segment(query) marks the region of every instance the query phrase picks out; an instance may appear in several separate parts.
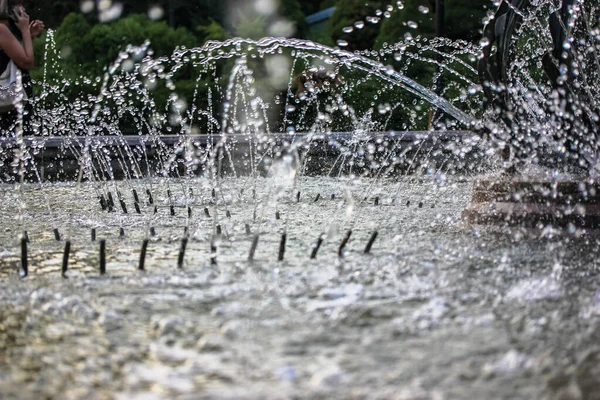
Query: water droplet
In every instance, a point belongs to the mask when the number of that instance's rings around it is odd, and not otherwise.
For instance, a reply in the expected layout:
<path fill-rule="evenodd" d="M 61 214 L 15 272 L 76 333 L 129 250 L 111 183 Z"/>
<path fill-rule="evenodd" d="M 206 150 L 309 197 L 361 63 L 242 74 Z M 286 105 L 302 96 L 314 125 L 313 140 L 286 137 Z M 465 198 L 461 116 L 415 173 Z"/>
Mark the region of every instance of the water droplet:
<path fill-rule="evenodd" d="M 348 46 L 349 43 L 347 41 L 343 40 L 339 40 L 338 39 L 337 44 L 339 47 L 344 47 Z"/>
<path fill-rule="evenodd" d="M 365 25 L 364 21 L 358 21 L 356 22 L 355 22 L 354 26 L 358 29 L 363 29 Z"/>
<path fill-rule="evenodd" d="M 160 20 L 164 15 L 164 9 L 159 5 L 154 5 L 149 8 L 148 13 L 148 18 L 151 20 Z"/>
<path fill-rule="evenodd" d="M 95 5 L 93 0 L 82 0 L 80 4 L 80 9 L 82 13 L 86 14 L 92 12 L 94 9 Z"/>
<path fill-rule="evenodd" d="M 422 5 L 418 7 L 419 12 L 421 12 L 423 14 L 428 14 L 430 11 L 431 10 L 427 7 Z"/>
<path fill-rule="evenodd" d="M 418 24 L 414 21 L 408 21 L 407 24 L 408 27 L 412 29 L 416 29 L 418 28 Z"/>
<path fill-rule="evenodd" d="M 352 33 L 354 29 L 352 26 L 348 26 L 346 27 L 345 27 L 341 30 L 345 33 Z"/>

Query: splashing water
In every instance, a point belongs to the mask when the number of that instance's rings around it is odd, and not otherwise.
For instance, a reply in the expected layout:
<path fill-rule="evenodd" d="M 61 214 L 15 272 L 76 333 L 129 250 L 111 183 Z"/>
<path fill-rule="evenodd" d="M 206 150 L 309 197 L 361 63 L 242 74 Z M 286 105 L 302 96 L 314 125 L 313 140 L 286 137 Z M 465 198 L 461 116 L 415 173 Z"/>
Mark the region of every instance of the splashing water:
<path fill-rule="evenodd" d="M 509 88 L 495 88 L 508 97 L 518 124 L 510 124 L 495 108 L 483 108 L 484 89 L 475 66 L 485 45 L 407 35 L 402 41 L 363 52 L 350 52 L 303 40 L 278 38 L 209 42 L 200 48 L 178 48 L 168 57 L 155 57 L 150 43 L 127 47 L 101 77 L 82 77 L 72 82 L 61 77 L 54 34 L 47 35 L 47 60 L 31 126 L 34 134 L 2 138 L 0 265 L 0 386 L 9 393 L 41 393 L 54 398 L 75 387 L 108 395 L 173 397 L 202 392 L 208 397 L 243 398 L 250 392 L 267 397 L 286 392 L 289 396 L 439 398 L 485 397 L 493 393 L 513 398 L 540 398 L 574 391 L 584 396 L 594 393 L 580 376 L 593 376 L 598 317 L 598 240 L 594 234 L 573 228 L 561 237 L 550 226 L 508 232 L 491 232 L 465 226 L 460 213 L 469 204 L 475 180 L 482 174 L 496 176 L 507 166 L 499 151 L 508 145 L 525 154 L 529 169 L 541 165 L 554 178 L 567 176 L 582 160 L 597 157 L 594 134 L 579 124 L 568 139 L 559 134 L 578 117 L 597 121 L 595 103 L 600 99 L 597 81 L 598 27 L 584 25 L 598 15 L 598 6 L 575 10 L 578 41 L 569 41 L 580 67 L 569 85 L 583 100 L 565 108 L 558 89 L 540 73 L 540 56 L 550 48 L 547 20 L 554 3 L 542 1 L 526 15 L 515 36 L 516 54 L 508 72 Z M 348 36 L 405 8 L 400 0 L 343 29 Z M 13 279 L 23 257 L 16 249 L 27 242 L 30 281 Z M 415 67 L 433 71 L 427 85 L 408 78 Z M 104 18 L 114 18 L 122 11 L 107 3 Z M 181 76 L 193 76 L 192 90 L 179 87 Z M 442 92 L 435 85 L 441 75 L 453 77 Z M 153 5 L 149 18 L 159 19 L 165 10 Z M 106 278 L 95 278 L 103 257 Z M 95 355 L 84 362 L 75 350 Z M 417 10 L 424 16 L 434 11 L 424 5 Z M 70 253 L 62 247 L 73 242 Z"/>

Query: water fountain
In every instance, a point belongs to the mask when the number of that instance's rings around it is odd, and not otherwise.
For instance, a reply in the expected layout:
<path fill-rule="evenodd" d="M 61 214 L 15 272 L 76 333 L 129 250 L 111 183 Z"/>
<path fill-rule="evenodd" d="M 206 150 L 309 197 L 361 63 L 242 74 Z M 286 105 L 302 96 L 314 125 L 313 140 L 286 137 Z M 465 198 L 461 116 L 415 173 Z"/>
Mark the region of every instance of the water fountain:
<path fill-rule="evenodd" d="M 572 230 L 598 228 L 599 214 L 597 193 L 600 188 L 595 179 L 598 172 L 598 111 L 595 100 L 597 96 L 596 89 L 590 80 L 594 74 L 587 75 L 588 65 L 598 63 L 591 23 L 595 11 L 588 6 L 569 0 L 563 2 L 560 8 L 546 10 L 544 5 L 534 12 L 528 12 L 532 5 L 524 1 L 504 2 L 486 29 L 482 56 L 478 68 L 488 105 L 497 120 L 501 120 L 508 129 L 491 133 L 500 141 L 507 162 L 511 154 L 515 156 L 507 169 L 510 177 L 479 180 L 474 187 L 473 205 L 464 212 L 464 217 L 472 223 L 509 225 L 536 228 L 550 225 Z M 508 68 L 512 57 L 511 46 L 515 32 L 537 42 L 539 38 L 531 38 L 527 23 L 543 24 L 547 21 L 551 35 L 540 40 L 551 40 L 545 47 L 537 46 L 536 69 L 542 64 L 544 73 L 538 80 L 547 85 L 524 87 L 524 82 Z M 526 163 L 544 165 L 548 168 L 527 171 Z M 546 155 L 543 146 L 556 148 Z M 519 60 L 519 67 L 527 70 L 527 64 Z M 534 91 L 544 97 L 535 99 Z M 492 46 L 496 46 L 495 53 L 492 57 Z M 554 124 L 548 128 L 547 120 Z"/>
<path fill-rule="evenodd" d="M 358 54 L 297 39 L 234 40 L 207 43 L 202 49 L 179 49 L 170 57 L 154 58 L 150 44 L 125 50 L 100 80 L 45 82 L 38 106 L 50 95 L 56 100 L 37 123 L 41 136 L 5 138 L 3 144 L 17 153 L 3 151 L 0 292 L 0 394 L 16 397 L 132 397 L 268 398 L 277 396 L 307 398 L 459 398 L 497 395 L 514 398 L 596 398 L 600 314 L 598 240 L 593 231 L 574 222 L 562 233 L 552 220 L 536 219 L 532 229 L 499 232 L 465 222 L 463 211 L 473 199 L 488 203 L 499 198 L 532 202 L 573 195 L 569 201 L 596 201 L 592 177 L 588 186 L 562 190 L 560 177 L 581 172 L 578 165 L 556 168 L 553 134 L 563 126 L 542 107 L 551 92 L 524 67 L 537 64 L 537 57 L 519 59 L 507 72 L 517 82 L 513 90 L 497 91 L 512 101 L 526 99 L 518 113 L 518 130 L 504 123 L 512 109 L 476 115 L 483 91 L 473 65 L 483 48 L 465 43 L 411 37 L 373 53 Z M 386 58 L 439 65 L 465 86 L 440 96 L 387 65 Z M 340 79 L 335 88 L 315 87 L 294 91 L 294 77 L 309 69 Z M 513 149 L 532 149 L 536 142 L 520 136 L 521 131 L 546 134 L 529 158 L 502 159 L 501 148 L 516 135 Z M 510 169 L 515 162 L 530 175 L 541 174 L 554 185 L 531 193 Z M 177 73 L 192 69 L 198 75 L 192 100 L 177 95 Z M 75 86 L 96 86 L 97 92 L 70 104 L 61 90 Z M 433 130 L 417 131 L 426 124 L 428 106 L 440 110 Z M 158 105 L 153 89 L 164 86 L 170 94 L 166 105 Z M 545 2 L 531 14 L 538 18 L 552 6 Z M 486 182 L 501 182 L 498 189 L 478 190 Z M 509 215 L 503 222 L 519 222 L 512 203 Z M 273 92 L 267 92 L 262 67 L 267 70 Z M 387 130 L 393 120 L 400 120 L 401 131 Z M 134 126 L 138 135 L 126 136 L 124 126 Z M 365 89 L 369 96 L 350 96 Z"/>

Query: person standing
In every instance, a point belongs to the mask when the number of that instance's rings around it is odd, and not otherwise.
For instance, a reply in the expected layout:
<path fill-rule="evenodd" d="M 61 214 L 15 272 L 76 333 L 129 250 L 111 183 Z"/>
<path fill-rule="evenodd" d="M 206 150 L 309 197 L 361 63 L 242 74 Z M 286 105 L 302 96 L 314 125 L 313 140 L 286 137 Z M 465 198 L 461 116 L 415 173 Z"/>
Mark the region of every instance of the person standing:
<path fill-rule="evenodd" d="M 7 0 L 0 0 L 0 74 L 6 71 L 11 60 L 21 70 L 23 87 L 28 98 L 33 96 L 31 80 L 28 72 L 34 65 L 35 60 L 33 48 L 33 39 L 41 34 L 44 28 L 43 21 L 31 21 L 20 0 L 13 1 Z M 12 134 L 20 118 L 16 109 L 0 114 L 0 128 L 2 136 Z M 24 125 L 29 125 L 29 121 L 33 112 L 31 105 L 27 101 L 23 110 Z"/>

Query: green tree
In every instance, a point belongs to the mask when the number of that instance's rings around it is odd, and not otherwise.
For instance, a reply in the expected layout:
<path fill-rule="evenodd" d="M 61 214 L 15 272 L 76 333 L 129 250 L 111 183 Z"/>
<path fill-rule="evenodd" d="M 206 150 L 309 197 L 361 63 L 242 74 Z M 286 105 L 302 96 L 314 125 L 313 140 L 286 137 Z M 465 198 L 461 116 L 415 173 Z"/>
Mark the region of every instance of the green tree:
<path fill-rule="evenodd" d="M 295 24 L 295 32 L 294 37 L 301 38 L 305 38 L 308 32 L 308 26 L 306 22 L 305 16 L 298 0 L 281 0 L 281 5 L 280 9 L 281 15 L 285 17 L 291 21 Z"/>
<path fill-rule="evenodd" d="M 375 43 L 375 47 L 379 48 L 385 43 L 392 44 L 401 41 L 407 33 L 416 36 L 434 37 L 436 33 L 436 17 L 435 0 L 405 0 L 403 9 L 393 11 L 390 18 L 383 21 L 381 31 Z M 445 16 L 444 20 L 445 30 L 444 35 L 453 40 L 465 40 L 472 41 L 478 39 L 483 25 L 482 21 L 486 13 L 486 9 L 481 3 L 470 0 L 445 0 Z"/>
<path fill-rule="evenodd" d="M 401 10 L 396 10 L 391 13 L 390 17 L 385 19 L 382 23 L 381 30 L 375 42 L 375 48 L 381 48 L 384 43 L 393 44 L 402 41 L 406 35 L 432 37 L 435 35 L 435 23 L 434 0 L 404 1 L 404 8 Z"/>
<path fill-rule="evenodd" d="M 221 25 L 216 21 L 214 19 L 210 19 L 210 23 L 205 25 L 201 25 L 196 28 L 202 42 L 209 41 L 223 41 L 227 39 L 231 36 L 229 32 Z"/>
<path fill-rule="evenodd" d="M 490 6 L 482 4 L 482 2 L 470 0 L 445 0 L 445 16 L 446 36 L 454 40 L 461 39 L 471 41 L 476 41 L 480 39 L 483 26 L 483 20 Z"/>
<path fill-rule="evenodd" d="M 163 21 L 151 21 L 144 15 L 132 15 L 108 24 L 100 24 L 90 25 L 81 14 L 70 14 L 56 32 L 56 38 L 57 46 L 61 49 L 70 48 L 69 55 L 64 64 L 65 70 L 80 70 L 85 73 L 94 76 L 100 75 L 104 69 L 115 61 L 119 53 L 128 45 L 140 45 L 149 40 L 156 56 L 170 55 L 176 46 L 195 47 L 198 43 L 197 38 L 190 32 L 184 28 L 173 29 Z"/>
<path fill-rule="evenodd" d="M 45 83 L 59 85 L 67 97 L 71 99 L 81 98 L 82 93 L 97 94 L 99 89 L 97 77 L 102 77 L 109 66 L 116 63 L 119 53 L 129 45 L 141 45 L 148 39 L 155 57 L 171 55 L 176 46 L 194 47 L 198 45 L 197 37 L 184 28 L 173 29 L 164 22 L 151 21 L 144 15 L 132 15 L 108 24 L 91 24 L 80 14 L 72 13 L 66 17 L 61 25 L 56 31 L 55 38 L 57 54 L 44 51 L 45 40 L 36 41 L 37 54 L 43 55 L 36 69 L 32 71 L 32 77 L 40 83 L 45 79 Z M 192 98 L 195 75 L 189 66 L 179 70 L 174 78 L 177 92 L 184 98 Z M 158 103 L 165 104 L 170 92 L 159 85 L 155 90 Z M 61 82 L 69 82 L 66 86 Z"/>
<path fill-rule="evenodd" d="M 224 25 L 228 31 L 235 32 L 239 36 L 254 38 L 270 36 L 277 36 L 282 35 L 282 31 L 276 28 L 283 26 L 280 24 L 286 21 L 292 24 L 290 32 L 286 32 L 290 36 L 301 38 L 305 38 L 308 31 L 306 21 L 298 0 L 275 0 L 275 7 L 271 9 L 269 7 L 263 8 L 257 7 L 257 3 L 244 0 L 229 0 L 229 12 Z M 264 25 L 261 34 L 260 25 Z"/>
<path fill-rule="evenodd" d="M 235 35 L 244 38 L 255 39 L 259 39 L 267 36 L 267 18 L 262 15 L 240 13 L 240 15 L 237 24 L 234 28 L 235 28 Z"/>
<path fill-rule="evenodd" d="M 313 14 L 330 7 L 335 6 L 335 0 L 305 0 L 301 2 L 302 13 L 307 16 Z"/>
<path fill-rule="evenodd" d="M 381 11 L 388 1 L 370 1 L 365 4 L 365 0 L 337 0 L 335 4 L 336 8 L 329 22 L 328 30 L 330 35 L 334 41 L 343 40 L 349 43 L 346 49 L 351 50 L 360 50 L 372 48 L 379 33 L 380 29 L 380 24 L 374 24 L 366 21 L 367 16 L 375 17 L 377 10 Z M 364 22 L 364 28 L 360 29 L 355 29 L 350 33 L 346 33 L 342 30 L 347 27 L 352 27 L 358 21 Z"/>

